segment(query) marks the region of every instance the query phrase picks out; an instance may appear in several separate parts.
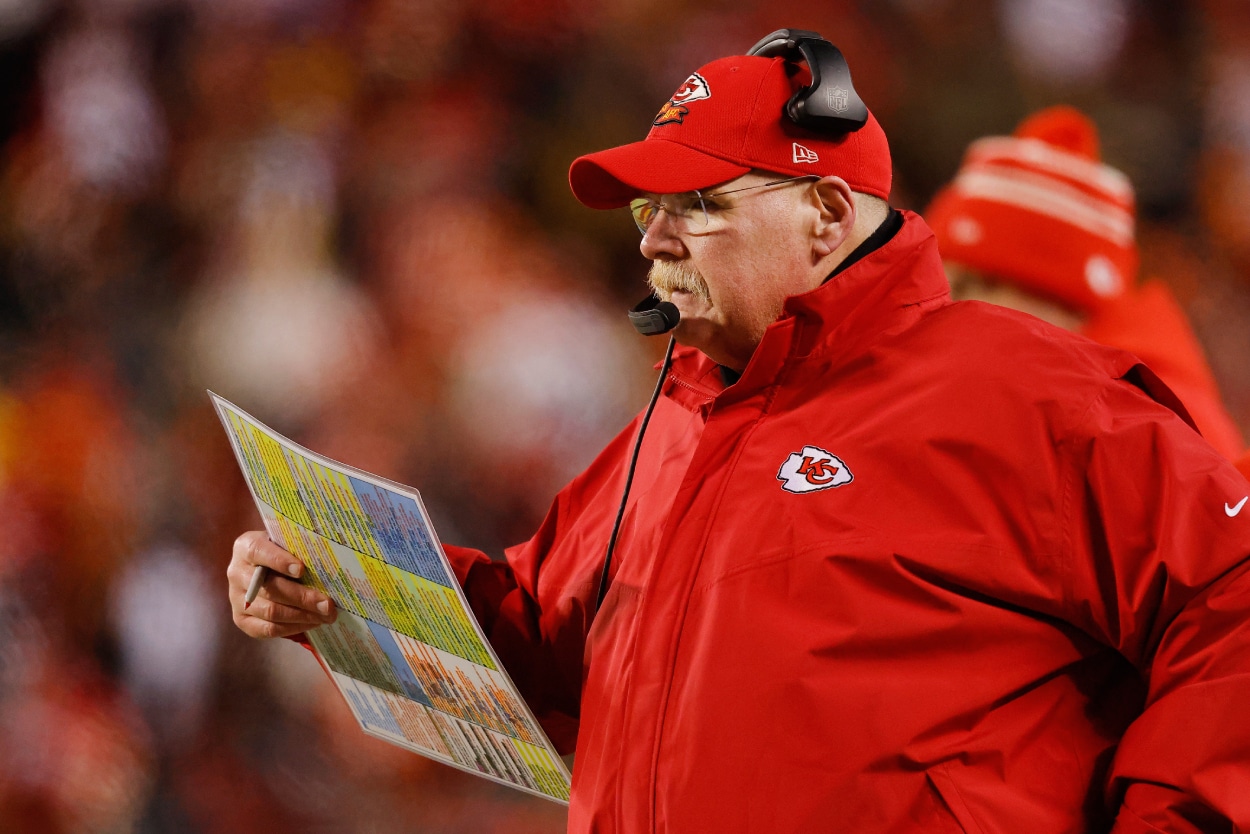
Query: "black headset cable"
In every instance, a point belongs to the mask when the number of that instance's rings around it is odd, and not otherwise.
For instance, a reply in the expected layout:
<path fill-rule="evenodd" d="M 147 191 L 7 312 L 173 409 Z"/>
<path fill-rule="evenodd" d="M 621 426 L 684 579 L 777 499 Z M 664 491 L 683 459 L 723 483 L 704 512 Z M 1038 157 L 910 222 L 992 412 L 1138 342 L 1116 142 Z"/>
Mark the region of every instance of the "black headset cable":
<path fill-rule="evenodd" d="M 658 380 L 640 425 L 628 468 L 626 480 L 622 496 L 606 552 L 600 580 L 595 609 L 597 613 L 610 586 L 610 571 L 612 559 L 632 484 L 643 438 L 653 412 L 672 364 L 672 357 L 675 345 L 675 339 L 670 337 Z"/>

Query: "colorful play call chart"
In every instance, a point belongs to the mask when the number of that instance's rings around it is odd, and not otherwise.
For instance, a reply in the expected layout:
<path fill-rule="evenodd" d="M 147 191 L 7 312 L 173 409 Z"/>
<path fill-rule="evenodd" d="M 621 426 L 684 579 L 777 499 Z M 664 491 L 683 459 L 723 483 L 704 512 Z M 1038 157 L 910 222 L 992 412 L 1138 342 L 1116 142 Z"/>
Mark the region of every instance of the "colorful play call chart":
<path fill-rule="evenodd" d="M 306 568 L 304 581 L 329 595 L 340 609 L 336 623 L 313 628 L 307 635 L 357 719 L 367 733 L 449 765 L 557 802 L 568 803 L 570 774 L 494 654 L 455 579 L 418 492 L 317 455 L 269 429 L 227 401 L 209 391 L 272 540 L 299 558 Z"/>

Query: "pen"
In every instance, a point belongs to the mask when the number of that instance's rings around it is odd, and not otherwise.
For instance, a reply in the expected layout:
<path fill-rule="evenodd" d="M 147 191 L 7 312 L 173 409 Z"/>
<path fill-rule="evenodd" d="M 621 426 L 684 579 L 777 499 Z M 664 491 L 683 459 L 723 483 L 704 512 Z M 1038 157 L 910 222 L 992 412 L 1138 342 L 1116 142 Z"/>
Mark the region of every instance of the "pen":
<path fill-rule="evenodd" d="M 266 569 L 264 565 L 256 565 L 244 598 L 244 606 L 245 610 L 250 606 L 257 596 L 264 582 Z"/>

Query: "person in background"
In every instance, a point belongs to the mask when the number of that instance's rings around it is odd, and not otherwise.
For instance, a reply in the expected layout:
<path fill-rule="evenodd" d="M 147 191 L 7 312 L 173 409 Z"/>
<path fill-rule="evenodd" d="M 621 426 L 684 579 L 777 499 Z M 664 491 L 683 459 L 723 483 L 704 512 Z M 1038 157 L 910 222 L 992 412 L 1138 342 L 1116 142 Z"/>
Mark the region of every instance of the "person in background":
<path fill-rule="evenodd" d="M 1217 384 L 1183 311 L 1165 282 L 1155 279 L 1137 283 L 1139 258 L 1135 237 L 1135 200 L 1132 186 L 1125 174 L 1101 161 L 1098 128 L 1076 108 L 1061 105 L 1042 110 L 1026 118 L 1011 136 L 989 136 L 972 143 L 954 180 L 935 197 L 924 215 L 935 234 L 955 299 L 976 299 L 1016 309 L 1136 355 L 1176 393 L 1206 439 L 1226 457 L 1236 458 L 1246 450 L 1241 434 L 1222 404 Z"/>

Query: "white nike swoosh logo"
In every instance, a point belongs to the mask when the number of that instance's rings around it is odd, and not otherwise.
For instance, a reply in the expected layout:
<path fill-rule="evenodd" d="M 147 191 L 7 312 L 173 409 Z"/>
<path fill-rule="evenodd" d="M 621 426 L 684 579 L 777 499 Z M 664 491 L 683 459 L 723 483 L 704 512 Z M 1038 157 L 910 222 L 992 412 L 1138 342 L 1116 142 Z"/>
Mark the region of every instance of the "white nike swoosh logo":
<path fill-rule="evenodd" d="M 1227 516 L 1230 518 L 1237 516 L 1245 504 L 1250 500 L 1250 496 L 1242 498 L 1235 506 L 1230 506 L 1226 503 L 1224 508 Z"/>

